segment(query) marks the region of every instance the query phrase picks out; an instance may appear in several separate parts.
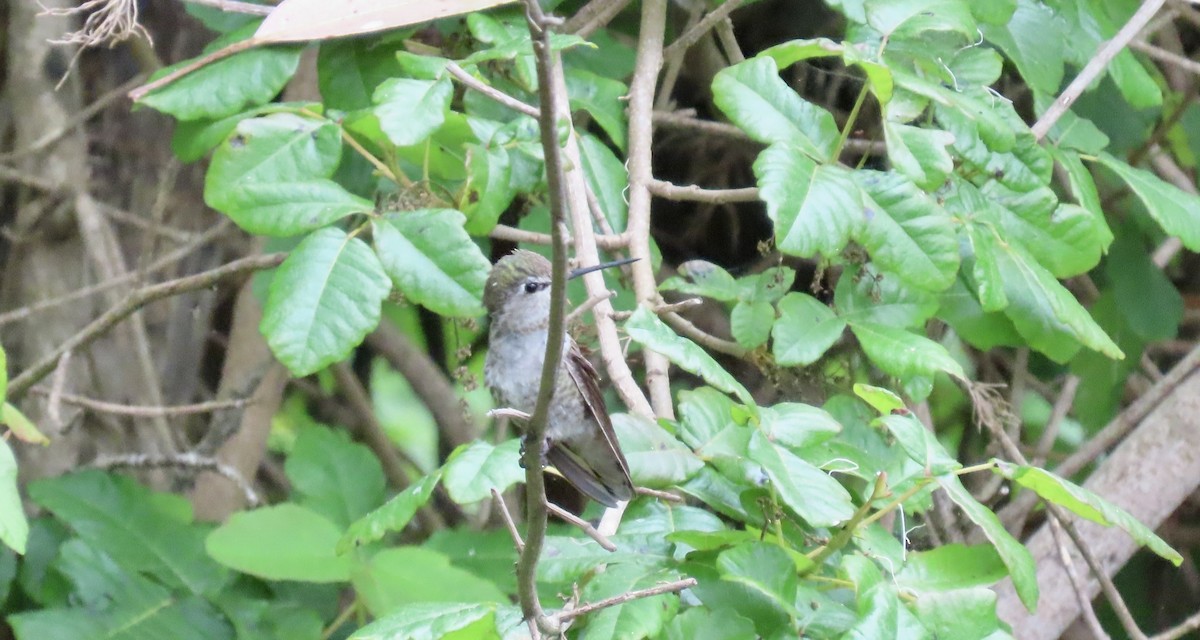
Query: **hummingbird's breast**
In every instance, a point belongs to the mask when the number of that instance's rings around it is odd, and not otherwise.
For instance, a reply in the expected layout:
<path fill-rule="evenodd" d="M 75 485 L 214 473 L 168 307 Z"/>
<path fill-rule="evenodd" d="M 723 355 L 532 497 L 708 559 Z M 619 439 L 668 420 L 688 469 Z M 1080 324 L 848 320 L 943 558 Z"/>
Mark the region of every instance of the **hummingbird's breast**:
<path fill-rule="evenodd" d="M 531 414 L 535 411 L 545 353 L 547 332 L 543 330 L 523 333 L 508 333 L 501 338 L 493 334 L 490 338 L 489 350 L 485 360 L 484 382 L 493 392 L 499 404 Z M 589 431 L 583 398 L 564 366 L 565 359 L 561 361 L 556 377 L 556 390 L 552 399 L 547 429 L 547 437 L 555 440 L 567 439 Z M 564 335 L 563 356 L 573 346 L 572 339 Z"/>

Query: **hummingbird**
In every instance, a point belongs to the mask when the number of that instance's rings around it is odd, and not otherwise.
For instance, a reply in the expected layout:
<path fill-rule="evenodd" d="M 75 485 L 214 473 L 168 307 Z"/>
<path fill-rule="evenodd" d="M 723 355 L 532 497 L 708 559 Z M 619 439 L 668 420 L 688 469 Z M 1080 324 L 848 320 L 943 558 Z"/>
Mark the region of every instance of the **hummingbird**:
<path fill-rule="evenodd" d="M 544 257 L 528 250 L 517 250 L 498 261 L 492 268 L 486 282 L 483 300 L 490 317 L 489 347 L 485 362 L 485 382 L 500 404 L 531 414 L 535 409 L 547 343 L 550 309 L 551 263 Z M 542 444 L 543 458 L 584 494 L 609 507 L 630 499 L 634 492 L 626 460 L 621 450 L 601 394 L 598 374 L 571 336 L 565 333 L 562 355 L 549 408 L 545 439 Z M 573 270 L 568 279 L 596 270 L 631 262 L 626 260 Z"/>

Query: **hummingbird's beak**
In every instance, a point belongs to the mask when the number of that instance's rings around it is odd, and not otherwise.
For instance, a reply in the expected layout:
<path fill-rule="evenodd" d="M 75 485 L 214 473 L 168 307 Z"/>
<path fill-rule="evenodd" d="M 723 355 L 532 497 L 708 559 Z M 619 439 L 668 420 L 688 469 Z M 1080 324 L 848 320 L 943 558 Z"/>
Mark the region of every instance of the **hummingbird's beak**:
<path fill-rule="evenodd" d="M 570 280 L 588 273 L 612 267 L 620 266 L 637 261 L 640 258 L 628 258 L 624 259 L 602 263 L 594 266 L 578 268 L 573 270 L 568 274 L 567 279 Z"/>

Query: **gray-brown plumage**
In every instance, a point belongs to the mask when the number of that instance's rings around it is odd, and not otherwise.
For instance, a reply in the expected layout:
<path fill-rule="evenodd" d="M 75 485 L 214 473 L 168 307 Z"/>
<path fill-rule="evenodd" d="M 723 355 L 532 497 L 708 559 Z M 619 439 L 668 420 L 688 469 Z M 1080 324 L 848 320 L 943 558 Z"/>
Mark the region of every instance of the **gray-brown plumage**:
<path fill-rule="evenodd" d="M 485 363 L 485 381 L 500 405 L 532 414 L 535 408 L 545 354 L 550 306 L 551 263 L 545 258 L 531 251 L 518 250 L 496 262 L 489 275 L 484 292 L 484 303 L 490 315 L 489 348 Z M 602 398 L 597 373 L 570 336 L 566 334 L 546 429 L 545 457 L 564 477 L 586 495 L 609 507 L 633 497 L 633 487 L 625 457 L 622 453 Z"/>

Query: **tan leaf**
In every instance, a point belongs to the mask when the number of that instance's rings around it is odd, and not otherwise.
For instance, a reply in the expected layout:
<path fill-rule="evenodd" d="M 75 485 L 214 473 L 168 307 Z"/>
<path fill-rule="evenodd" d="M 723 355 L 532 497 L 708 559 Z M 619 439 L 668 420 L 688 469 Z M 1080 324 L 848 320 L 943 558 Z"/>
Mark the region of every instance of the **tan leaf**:
<path fill-rule="evenodd" d="M 512 0 L 283 0 L 268 16 L 260 26 L 253 38 L 260 43 L 270 43 L 321 40 L 387 30 L 421 23 L 440 18 L 473 12 L 516 1 Z"/>

